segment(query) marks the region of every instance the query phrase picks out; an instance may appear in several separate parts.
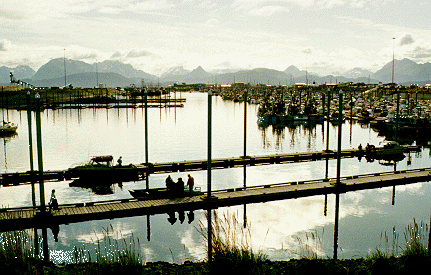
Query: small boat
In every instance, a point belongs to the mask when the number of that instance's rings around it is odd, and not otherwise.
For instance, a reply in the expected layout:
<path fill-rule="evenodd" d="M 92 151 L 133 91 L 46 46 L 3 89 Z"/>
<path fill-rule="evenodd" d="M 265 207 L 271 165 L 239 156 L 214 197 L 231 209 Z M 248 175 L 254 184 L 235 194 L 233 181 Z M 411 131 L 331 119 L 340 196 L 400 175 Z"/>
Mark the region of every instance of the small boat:
<path fill-rule="evenodd" d="M 189 195 L 189 188 L 185 185 L 183 193 L 175 193 L 169 192 L 167 188 L 159 188 L 143 189 L 129 190 L 130 194 L 135 198 L 140 199 L 153 199 L 168 198 L 181 197 L 185 197 Z M 193 191 L 193 195 L 202 195 L 201 187 L 194 187 Z"/>
<path fill-rule="evenodd" d="M 393 141 L 384 141 L 382 147 L 376 147 L 372 145 L 367 144 L 364 151 L 360 151 L 359 155 L 365 154 L 365 158 L 366 157 L 370 159 L 387 160 L 402 160 L 404 155 L 403 154 L 405 150 L 406 149 L 397 142 Z"/>
<path fill-rule="evenodd" d="M 18 130 L 18 125 L 14 123 L 10 122 L 7 122 L 3 121 L 2 125 L 0 125 L 0 135 L 6 135 L 16 133 L 17 128 Z"/>
<path fill-rule="evenodd" d="M 387 141 L 383 143 L 383 147 L 379 148 L 376 148 L 376 149 L 374 153 L 376 157 L 377 158 L 381 158 L 389 156 L 399 155 L 404 153 L 405 150 L 406 149 L 397 142 L 393 141 Z"/>
<path fill-rule="evenodd" d="M 109 182 L 116 182 L 133 181 L 139 179 L 139 171 L 136 166 L 130 164 L 126 166 L 113 166 L 113 158 L 110 154 L 105 156 L 93 156 L 89 162 L 80 163 L 74 164 L 65 172 L 65 178 L 68 179 L 75 178 L 79 178 L 82 180 L 92 180 L 100 182 L 102 180 Z"/>

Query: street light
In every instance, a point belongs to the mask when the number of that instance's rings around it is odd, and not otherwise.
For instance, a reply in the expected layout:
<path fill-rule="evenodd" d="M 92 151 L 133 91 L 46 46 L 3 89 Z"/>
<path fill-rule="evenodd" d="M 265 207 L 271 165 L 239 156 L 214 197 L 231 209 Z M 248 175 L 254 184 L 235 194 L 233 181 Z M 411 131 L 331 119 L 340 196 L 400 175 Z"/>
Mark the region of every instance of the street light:
<path fill-rule="evenodd" d="M 394 43 L 395 37 L 392 38 L 393 42 L 393 53 L 392 68 L 392 80 L 391 82 L 393 85 L 394 81 Z"/>

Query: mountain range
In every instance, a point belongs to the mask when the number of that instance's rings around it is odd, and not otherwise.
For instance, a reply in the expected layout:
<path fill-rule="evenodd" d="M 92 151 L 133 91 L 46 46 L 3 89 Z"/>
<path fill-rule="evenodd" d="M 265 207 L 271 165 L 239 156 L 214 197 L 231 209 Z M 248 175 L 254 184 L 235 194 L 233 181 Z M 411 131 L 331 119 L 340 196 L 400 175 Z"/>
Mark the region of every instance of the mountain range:
<path fill-rule="evenodd" d="M 175 83 L 214 83 L 225 84 L 240 82 L 256 84 L 260 83 L 272 85 L 302 83 L 316 84 L 349 82 L 380 83 L 390 83 L 392 79 L 392 60 L 375 73 L 359 68 L 355 68 L 341 75 L 333 75 L 321 76 L 299 69 L 292 65 L 283 71 L 264 68 L 259 68 L 248 70 L 241 70 L 227 73 L 207 72 L 200 66 L 193 70 L 186 70 L 181 66 L 171 68 L 159 77 L 134 68 L 132 65 L 123 63 L 118 61 L 108 60 L 91 64 L 85 62 L 68 59 L 57 58 L 51 60 L 42 66 L 36 71 L 25 65 L 21 65 L 14 68 L 9 68 L 5 66 L 0 67 L 0 85 L 6 86 L 10 84 L 9 72 L 12 72 L 16 78 L 40 87 L 64 86 L 66 77 L 66 83 L 71 84 L 75 87 L 93 87 L 102 82 L 109 87 L 124 87 L 132 85 L 141 86 L 142 82 L 146 85 L 167 85 Z M 401 84 L 407 84 L 416 83 L 420 85 L 431 82 L 431 63 L 420 64 L 408 59 L 394 61 L 394 82 Z"/>

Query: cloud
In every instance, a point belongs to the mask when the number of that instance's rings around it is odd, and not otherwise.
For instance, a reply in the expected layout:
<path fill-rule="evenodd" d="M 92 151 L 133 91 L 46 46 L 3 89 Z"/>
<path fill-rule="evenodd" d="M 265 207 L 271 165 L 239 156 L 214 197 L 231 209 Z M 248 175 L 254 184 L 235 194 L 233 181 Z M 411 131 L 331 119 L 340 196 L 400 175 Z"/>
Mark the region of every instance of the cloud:
<path fill-rule="evenodd" d="M 417 46 L 411 51 L 412 52 L 408 55 L 412 58 L 417 60 L 418 59 L 430 58 L 431 56 L 431 49 L 430 47 L 426 48 L 422 46 Z"/>
<path fill-rule="evenodd" d="M 405 34 L 404 36 L 400 38 L 400 40 L 399 45 L 402 46 L 407 45 L 415 43 L 414 42 L 413 38 L 411 34 Z"/>
<path fill-rule="evenodd" d="M 308 47 L 304 49 L 301 51 L 305 54 L 312 54 L 314 52 L 314 48 L 310 47 Z"/>
<path fill-rule="evenodd" d="M 81 60 L 89 59 L 92 60 L 97 59 L 97 54 L 95 53 L 75 53 L 73 56 L 74 59 Z"/>
<path fill-rule="evenodd" d="M 124 55 L 119 51 L 115 51 L 111 56 L 110 58 L 112 59 L 119 58 L 120 58 Z"/>
<path fill-rule="evenodd" d="M 126 56 L 128 58 L 134 58 L 150 56 L 153 55 L 149 52 L 144 50 L 140 50 L 134 49 L 130 51 Z"/>
<path fill-rule="evenodd" d="M 281 12 L 289 12 L 289 9 L 285 7 L 279 6 L 264 6 L 266 7 L 255 8 L 249 11 L 249 14 L 255 16 L 271 16 L 276 13 Z"/>
<path fill-rule="evenodd" d="M 205 22 L 205 26 L 206 25 L 210 26 L 219 25 L 219 23 L 220 23 L 218 19 L 214 18 L 212 18 L 208 20 Z"/>
<path fill-rule="evenodd" d="M 216 2 L 210 1 L 206 0 L 208 1 L 204 1 L 199 4 L 199 7 L 206 9 L 214 9 L 218 7 L 216 6 L 218 6 Z"/>
<path fill-rule="evenodd" d="M 0 10 L 0 18 L 3 18 L 11 20 L 20 20 L 24 18 L 24 16 L 17 11 L 13 10 L 9 10 L 3 9 L 5 10 Z"/>
<path fill-rule="evenodd" d="M 4 39 L 3 39 L 1 40 L 0 41 L 0 51 L 9 51 L 7 50 L 11 47 L 11 43 L 8 40 Z"/>
<path fill-rule="evenodd" d="M 424 62 L 429 61 L 431 57 L 431 40 L 425 40 L 421 38 L 415 41 L 410 34 L 404 34 L 400 39 L 399 43 L 400 47 L 395 47 L 395 54 L 398 56 L 402 56 L 411 59 L 416 62 Z"/>

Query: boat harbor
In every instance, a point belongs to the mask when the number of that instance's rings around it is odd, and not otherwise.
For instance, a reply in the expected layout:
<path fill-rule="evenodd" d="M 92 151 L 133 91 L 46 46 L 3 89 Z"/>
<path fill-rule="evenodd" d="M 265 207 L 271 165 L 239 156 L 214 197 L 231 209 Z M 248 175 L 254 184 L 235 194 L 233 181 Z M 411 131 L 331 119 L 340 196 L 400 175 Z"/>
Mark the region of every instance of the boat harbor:
<path fill-rule="evenodd" d="M 40 124 L 43 131 L 43 178 L 36 169 L 30 174 L 28 161 L 36 157 L 27 157 L 30 138 L 25 112 L 9 109 L 9 120 L 19 124 L 17 135 L 4 138 L 0 193 L 3 205 L 0 215 L 4 220 L 0 222 L 2 230 L 41 228 L 36 231 L 52 230 L 47 239 L 58 237 L 62 242 L 49 241 L 50 250 L 68 251 L 82 244 L 83 234 L 90 235 L 112 225 L 114 229 L 129 235 L 131 231 L 142 239 L 148 239 L 145 245 L 159 252 L 159 246 L 174 236 L 189 236 L 199 222 L 203 220 L 208 209 L 214 209 L 219 213 L 234 211 L 244 215 L 261 232 L 274 229 L 271 234 L 291 236 L 290 229 L 302 223 L 292 221 L 308 221 L 310 226 L 298 228 L 298 232 L 306 232 L 324 223 L 325 230 L 332 232 L 334 201 L 340 193 L 342 221 L 349 221 L 343 217 L 360 217 L 351 211 L 357 209 L 362 213 L 372 205 L 393 217 L 395 211 L 413 213 L 413 203 L 406 203 L 406 194 L 422 202 L 421 194 L 404 190 L 429 189 L 429 146 L 415 142 L 407 142 L 398 136 L 396 145 L 376 132 L 372 126 L 346 116 L 342 126 L 342 148 L 337 150 L 337 130 L 341 127 L 333 120 L 326 119 L 312 123 L 299 115 L 292 123 L 260 124 L 257 120 L 258 105 L 213 96 L 213 149 L 216 157 L 206 158 L 207 134 L 207 116 L 195 116 L 206 113 L 207 92 L 182 93 L 187 100 L 183 108 L 148 108 L 148 114 L 129 107 L 132 103 L 115 104 L 128 106 L 114 109 L 101 107 L 76 109 L 46 109 L 40 112 Z M 198 189 L 193 196 L 165 196 L 164 188 L 167 175 L 184 179 L 189 172 L 194 178 Z M 87 164 L 78 163 L 95 158 L 95 167 L 107 160 L 108 164 L 100 165 L 98 171 L 86 176 L 84 172 L 71 169 L 81 166 L 84 170 Z M 58 210 L 48 211 L 49 192 L 54 189 L 60 205 Z M 379 215 L 379 220 L 366 221 L 367 225 L 386 225 L 393 221 Z M 338 186 L 335 174 L 338 157 L 342 160 L 340 182 Z M 182 223 L 185 210 L 196 215 L 195 221 Z M 91 187 L 76 185 L 83 178 L 90 178 Z M 348 229 L 357 227 L 343 226 L 341 233 L 355 236 Z M 184 246 L 180 243 L 173 248 L 175 254 L 181 253 Z M 205 184 L 208 180 L 212 183 L 210 200 Z M 121 168 L 115 163 L 119 155 L 123 157 Z M 149 217 L 151 218 L 151 242 L 148 237 Z M 179 216 L 179 222 L 173 224 L 172 213 Z M 392 207 L 390 201 L 397 193 L 396 206 Z M 31 117 L 38 121 L 37 112 L 30 111 Z M 337 107 L 337 100 L 331 100 L 331 107 Z M 247 132 L 242 136 L 246 118 Z M 43 213 L 39 204 L 48 206 Z M 199 242 L 199 237 L 193 236 L 193 242 Z M 108 188 L 95 188 L 102 183 Z M 279 230 L 273 219 L 283 227 Z M 347 89 L 344 99 L 350 98 Z M 148 152 L 145 147 L 148 133 Z M 63 240 L 74 242 L 65 245 Z M 415 210 L 415 217 L 420 218 Z"/>
<path fill-rule="evenodd" d="M 36 228 L 46 223 L 55 224 L 67 224 L 102 219 L 111 219 L 119 217 L 150 215 L 180 211 L 191 211 L 201 209 L 213 209 L 221 207 L 288 199 L 327 194 L 343 193 L 351 191 L 400 185 L 418 182 L 431 181 L 431 169 L 419 169 L 363 175 L 358 175 L 340 178 L 339 185 L 336 178 L 306 181 L 299 181 L 275 184 L 211 191 L 211 197 L 207 198 L 207 191 L 199 195 L 171 198 L 150 199 L 146 198 L 142 199 L 138 198 L 75 204 L 69 205 L 60 205 L 58 210 L 45 212 L 35 207 L 25 208 L 5 208 L 0 210 L 0 227 L 2 231 L 6 231 L 27 228 Z"/>

